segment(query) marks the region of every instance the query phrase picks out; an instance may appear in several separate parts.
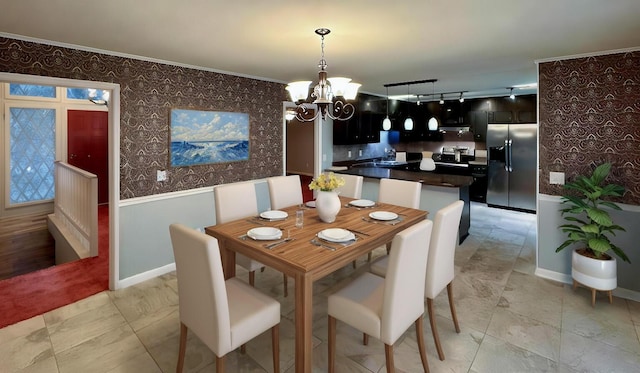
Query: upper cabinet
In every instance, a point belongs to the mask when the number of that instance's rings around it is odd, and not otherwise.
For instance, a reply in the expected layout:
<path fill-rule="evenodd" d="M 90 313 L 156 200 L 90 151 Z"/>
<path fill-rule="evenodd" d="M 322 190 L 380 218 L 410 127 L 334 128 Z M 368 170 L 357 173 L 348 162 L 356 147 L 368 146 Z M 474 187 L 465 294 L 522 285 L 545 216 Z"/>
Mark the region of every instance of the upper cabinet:
<path fill-rule="evenodd" d="M 486 138 L 488 119 L 488 113 L 485 111 L 469 111 L 466 116 L 466 125 L 469 125 L 470 130 L 473 134 L 474 141 L 479 142 L 485 142 Z"/>
<path fill-rule="evenodd" d="M 380 142 L 380 133 L 382 122 L 384 115 L 367 111 L 357 111 L 352 118 L 347 121 L 343 121 L 333 120 L 333 141 L 334 145 L 343 145 L 369 143 L 375 143 Z"/>

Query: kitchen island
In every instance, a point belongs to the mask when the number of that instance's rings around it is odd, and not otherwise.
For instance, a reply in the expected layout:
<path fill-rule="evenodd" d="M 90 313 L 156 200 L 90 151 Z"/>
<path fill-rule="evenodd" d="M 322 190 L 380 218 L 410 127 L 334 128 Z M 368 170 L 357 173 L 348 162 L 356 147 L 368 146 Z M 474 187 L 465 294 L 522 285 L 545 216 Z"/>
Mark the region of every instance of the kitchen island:
<path fill-rule="evenodd" d="M 420 202 L 420 209 L 430 212 L 429 218 L 433 219 L 438 210 L 457 200 L 463 200 L 464 204 L 459 231 L 459 243 L 462 243 L 467 236 L 470 225 L 470 206 L 469 187 L 473 181 L 472 176 L 409 170 L 384 167 L 351 167 L 347 169 L 333 172 L 360 176 L 364 177 L 362 192 L 362 198 L 373 200 L 378 200 L 379 180 L 383 178 L 388 178 L 420 182 L 422 186 Z"/>

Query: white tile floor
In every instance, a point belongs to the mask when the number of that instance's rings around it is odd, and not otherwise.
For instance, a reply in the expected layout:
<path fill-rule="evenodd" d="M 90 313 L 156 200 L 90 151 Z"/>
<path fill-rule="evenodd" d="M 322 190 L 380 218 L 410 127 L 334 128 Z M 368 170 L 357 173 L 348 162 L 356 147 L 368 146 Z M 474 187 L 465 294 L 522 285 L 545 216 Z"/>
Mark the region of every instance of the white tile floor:
<path fill-rule="evenodd" d="M 446 357 L 445 361 L 438 360 L 428 321 L 424 329 L 430 372 L 640 372 L 640 303 L 616 298 L 611 306 L 603 295 L 599 296 L 595 308 L 591 307 L 589 294 L 584 288 L 574 292 L 569 286 L 535 277 L 535 215 L 492 209 L 473 203 L 470 235 L 457 250 L 454 292 L 462 332 L 458 335 L 454 332 L 445 293 L 435 299 L 438 326 Z M 0 372 L 174 372 L 179 334 L 177 282 L 174 274 L 169 274 L 129 288 L 113 292 L 108 291 L 0 330 Z M 368 346 L 361 345 L 361 334 L 345 325 L 338 323 L 337 350 L 337 372 L 385 372 L 383 345 L 372 338 Z M 314 305 L 314 372 L 326 372 L 326 297 L 341 282 L 367 269 L 363 257 L 355 271 L 349 266 L 316 283 Z M 281 343 L 281 367 L 284 372 L 293 372 L 294 354 L 293 299 L 282 297 L 281 274 L 269 269 L 256 275 L 257 286 L 282 302 Z M 270 333 L 265 333 L 247 345 L 247 354 L 233 352 L 227 356 L 227 372 L 272 372 Z M 419 372 L 421 368 L 414 328 L 394 345 L 397 372 Z M 194 337 L 189 337 L 185 370 L 191 372 L 215 372 L 213 354 Z"/>

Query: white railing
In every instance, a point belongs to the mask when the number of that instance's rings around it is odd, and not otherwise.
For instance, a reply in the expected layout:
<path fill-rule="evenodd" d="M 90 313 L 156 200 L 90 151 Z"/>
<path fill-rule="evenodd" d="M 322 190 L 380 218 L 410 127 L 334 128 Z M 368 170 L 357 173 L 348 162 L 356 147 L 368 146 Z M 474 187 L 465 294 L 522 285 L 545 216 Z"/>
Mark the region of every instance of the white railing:
<path fill-rule="evenodd" d="M 73 247 L 79 257 L 83 258 L 98 255 L 98 176 L 61 161 L 55 161 L 55 186 L 54 213 L 51 219 L 61 232 L 68 244 Z"/>

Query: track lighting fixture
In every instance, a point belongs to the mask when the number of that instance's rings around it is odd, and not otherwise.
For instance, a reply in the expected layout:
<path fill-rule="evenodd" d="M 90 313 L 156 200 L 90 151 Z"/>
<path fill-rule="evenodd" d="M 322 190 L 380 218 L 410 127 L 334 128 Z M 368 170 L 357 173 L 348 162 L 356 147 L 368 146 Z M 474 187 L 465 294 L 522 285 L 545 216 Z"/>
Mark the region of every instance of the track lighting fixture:
<path fill-rule="evenodd" d="M 513 100 L 515 99 L 515 96 L 513 92 L 513 88 L 511 86 L 510 91 L 510 93 L 509 98 Z"/>
<path fill-rule="evenodd" d="M 464 101 L 463 92 L 460 92 L 459 101 L 461 103 L 465 102 Z"/>
<path fill-rule="evenodd" d="M 445 103 L 443 93 L 442 95 L 441 93 L 440 98 L 439 104 L 443 105 Z"/>

